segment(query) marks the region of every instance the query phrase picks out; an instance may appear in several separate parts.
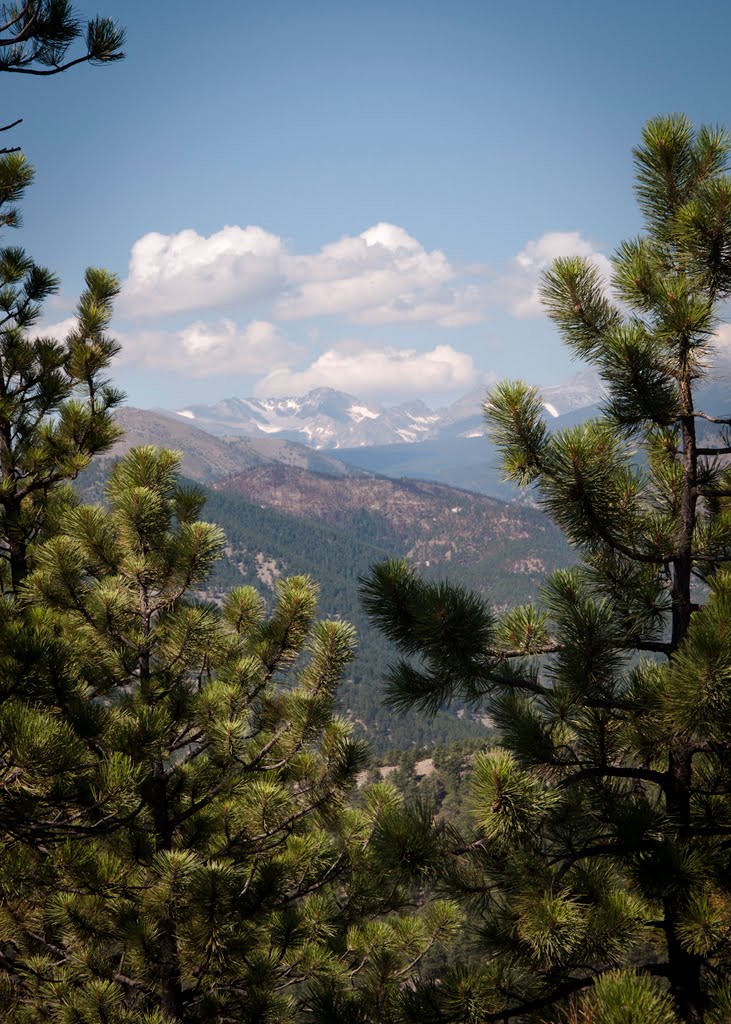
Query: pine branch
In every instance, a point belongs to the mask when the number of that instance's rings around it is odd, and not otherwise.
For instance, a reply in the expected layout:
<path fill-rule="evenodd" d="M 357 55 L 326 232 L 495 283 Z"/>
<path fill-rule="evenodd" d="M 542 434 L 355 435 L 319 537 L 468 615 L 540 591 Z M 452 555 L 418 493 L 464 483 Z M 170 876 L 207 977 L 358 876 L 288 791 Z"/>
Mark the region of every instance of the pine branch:
<path fill-rule="evenodd" d="M 510 1022 L 514 1017 L 526 1016 L 537 1012 L 564 1000 L 569 996 L 593 986 L 600 977 L 611 972 L 613 968 L 598 971 L 590 976 L 570 979 L 557 986 L 549 993 L 544 996 L 518 1004 L 506 1010 L 487 1013 L 481 1018 L 485 1022 Z M 645 965 L 639 965 L 637 969 L 652 976 L 666 978 L 670 976 L 670 963 L 654 963 Z"/>
<path fill-rule="evenodd" d="M 731 489 L 725 488 L 712 488 L 698 487 L 698 496 L 705 498 L 726 498 L 731 497 Z M 693 558 L 697 560 L 706 557 L 714 557 L 712 556 L 704 556 L 693 554 Z"/>
<path fill-rule="evenodd" d="M 639 640 L 628 645 L 627 650 L 635 650 L 640 651 L 662 653 L 669 656 L 672 651 L 672 644 L 668 642 L 643 640 Z"/>
<path fill-rule="evenodd" d="M 18 66 L 7 66 L 0 69 L 3 73 L 20 74 L 44 77 L 52 76 L 66 71 L 73 67 L 86 63 L 95 59 L 92 54 L 86 54 L 61 64 L 55 65 L 44 69 Z"/>
<path fill-rule="evenodd" d="M 20 22 L 23 18 L 27 16 L 30 5 L 26 3 L 20 7 L 17 14 L 8 21 L 2 25 L 0 25 L 0 32 L 6 31 Z M 17 35 L 12 38 L 15 41 L 19 40 Z M 37 16 L 34 16 L 33 21 L 37 20 Z"/>
<path fill-rule="evenodd" d="M 683 415 L 674 417 L 673 422 L 680 423 L 689 417 L 694 418 L 699 418 L 715 424 L 731 426 L 731 418 L 715 417 L 706 413 L 697 411 L 691 411 Z"/>
<path fill-rule="evenodd" d="M 490 682 L 504 686 L 508 689 L 515 689 L 545 697 L 550 697 L 553 693 L 552 689 L 532 679 L 515 676 L 502 676 L 498 674 L 491 674 L 487 677 Z M 587 707 L 612 711 L 632 711 L 634 706 L 626 701 L 587 696 L 582 695 L 580 699 L 582 704 Z"/>
<path fill-rule="evenodd" d="M 558 788 L 566 788 L 577 783 L 588 779 L 609 777 L 614 778 L 624 778 L 636 781 L 648 782 L 656 785 L 665 790 L 669 784 L 669 777 L 667 772 L 660 772 L 655 770 L 631 767 L 601 765 L 582 768 L 557 783 Z"/>
<path fill-rule="evenodd" d="M 36 8 L 36 12 L 28 19 L 20 30 L 14 35 L 4 38 L 0 38 L 0 46 L 4 47 L 16 45 L 26 41 L 31 38 L 36 30 L 38 17 Z M 0 27 L 0 31 L 5 31 L 17 24 L 28 15 L 29 11 L 30 5 L 26 4 L 19 10 L 18 15 L 7 22 L 4 26 Z"/>

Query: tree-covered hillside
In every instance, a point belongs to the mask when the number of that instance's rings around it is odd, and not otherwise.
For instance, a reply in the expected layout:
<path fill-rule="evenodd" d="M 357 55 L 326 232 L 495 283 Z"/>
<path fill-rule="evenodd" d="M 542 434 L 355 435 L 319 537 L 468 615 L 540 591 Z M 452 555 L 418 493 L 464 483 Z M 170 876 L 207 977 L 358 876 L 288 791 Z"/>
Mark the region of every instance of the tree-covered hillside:
<path fill-rule="evenodd" d="M 413 517 L 401 522 L 364 507 L 352 507 L 339 528 L 317 518 L 311 505 L 310 516 L 292 515 L 262 506 L 272 495 L 262 490 L 259 504 L 227 489 L 207 489 L 203 517 L 223 527 L 227 540 L 224 556 L 217 564 L 203 594 L 218 601 L 234 586 L 251 583 L 270 601 L 274 580 L 285 576 L 307 574 L 319 583 L 321 614 L 345 619 L 356 627 L 359 639 L 357 656 L 339 692 L 340 707 L 352 718 L 379 755 L 389 748 L 406 749 L 487 737 L 483 722 L 460 703 L 428 720 L 413 716 L 400 718 L 382 704 L 382 691 L 389 664 L 387 643 L 370 624 L 357 597 L 358 581 L 375 562 L 403 555 L 426 544 L 433 524 Z M 449 488 L 437 488 L 449 516 L 457 495 L 466 509 L 475 501 L 482 511 L 490 510 L 490 518 L 471 520 L 473 558 L 436 561 L 423 569 L 432 578 L 441 578 L 447 570 L 469 586 L 488 585 L 506 606 L 536 598 L 541 567 L 567 565 L 572 555 L 551 523 L 538 513 Z M 109 464 L 101 461 L 85 472 L 78 485 L 85 501 L 100 501 Z M 314 474 L 294 473 L 295 480 L 330 491 L 331 481 Z M 425 486 L 430 493 L 434 486 L 414 481 L 401 481 L 399 487 L 418 496 Z"/>

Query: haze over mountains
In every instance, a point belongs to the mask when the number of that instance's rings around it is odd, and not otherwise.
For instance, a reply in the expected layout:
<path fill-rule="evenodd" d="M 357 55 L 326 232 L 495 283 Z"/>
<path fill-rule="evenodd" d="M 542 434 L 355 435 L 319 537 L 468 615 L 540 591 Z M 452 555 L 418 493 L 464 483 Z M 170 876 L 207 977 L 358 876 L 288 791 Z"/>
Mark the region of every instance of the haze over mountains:
<path fill-rule="evenodd" d="M 256 466 L 281 463 L 329 475 L 376 474 L 432 480 L 504 499 L 533 503 L 530 492 L 521 494 L 503 481 L 493 446 L 486 435 L 482 407 L 487 388 L 481 385 L 448 406 L 433 410 L 420 401 L 390 407 L 329 388 L 318 388 L 301 397 L 263 398 L 229 398 L 211 405 L 192 405 L 180 410 L 122 410 L 119 418 L 129 438 L 177 447 L 185 453 L 184 472 L 205 483 Z M 541 388 L 548 420 L 556 428 L 592 414 L 603 393 L 601 383 L 594 373 L 582 371 L 560 385 Z"/>
<path fill-rule="evenodd" d="M 480 386 L 450 405 L 434 411 L 420 401 L 389 407 L 330 388 L 318 388 L 301 397 L 261 398 L 228 398 L 211 405 L 193 405 L 167 414 L 219 436 L 277 437 L 297 441 L 318 449 L 343 449 L 394 444 L 416 444 L 446 436 L 470 438 L 484 433 L 481 408 L 486 392 L 485 386 Z M 602 396 L 601 382 L 593 373 L 585 372 L 576 375 L 564 384 L 541 389 L 547 412 L 553 419 L 573 411 L 595 405 Z"/>
<path fill-rule="evenodd" d="M 433 411 L 421 401 L 390 407 L 329 388 L 318 388 L 301 397 L 269 398 L 230 398 L 211 405 L 194 405 L 178 411 L 122 408 L 116 416 L 126 435 L 111 453 L 117 456 L 134 444 L 153 443 L 182 450 L 184 474 L 205 484 L 257 467 L 282 464 L 329 476 L 385 475 L 435 481 L 509 501 L 535 505 L 535 495 L 530 489 L 520 491 L 504 481 L 498 455 L 485 431 L 482 407 L 487 388 L 482 385 L 448 406 Z M 596 415 L 603 396 L 602 383 L 594 373 L 580 372 L 561 384 L 540 389 L 549 428 L 562 429 Z M 731 414 L 729 377 L 718 374 L 701 389 L 702 408 L 720 417 Z M 712 445 L 717 429 L 705 423 L 702 436 Z"/>

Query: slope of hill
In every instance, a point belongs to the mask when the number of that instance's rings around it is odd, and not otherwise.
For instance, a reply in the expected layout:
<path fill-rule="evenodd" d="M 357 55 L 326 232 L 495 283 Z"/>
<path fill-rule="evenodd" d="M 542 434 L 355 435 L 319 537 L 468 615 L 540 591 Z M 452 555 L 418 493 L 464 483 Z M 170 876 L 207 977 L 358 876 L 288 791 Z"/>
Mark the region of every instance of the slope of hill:
<path fill-rule="evenodd" d="M 337 481 L 281 468 L 245 473 L 210 490 L 204 517 L 221 525 L 227 536 L 226 556 L 215 571 L 206 595 L 216 600 L 229 588 L 249 582 L 268 597 L 277 577 L 307 572 L 321 587 L 320 614 L 326 617 L 341 617 L 355 624 L 359 637 L 358 657 L 340 691 L 341 707 L 380 752 L 390 748 L 405 749 L 486 736 L 486 724 L 468 708 L 445 709 L 432 719 L 417 714 L 398 718 L 382 705 L 382 686 L 394 653 L 365 617 L 358 598 L 358 580 L 374 562 L 414 552 L 423 576 L 446 577 L 480 591 L 494 604 L 504 606 L 536 598 L 545 571 L 571 562 L 574 556 L 552 524 L 540 513 L 447 488 L 410 481 L 373 480 L 385 504 L 377 510 L 370 506 L 367 489 L 353 488 L 351 479 Z M 458 536 L 471 553 L 462 555 L 454 539 L 445 538 L 445 529 L 459 521 Z M 272 491 L 265 490 L 267 477 L 276 473 L 280 482 Z M 457 496 L 463 502 L 459 513 L 451 504 Z M 294 515 L 285 512 L 289 500 Z"/>
<path fill-rule="evenodd" d="M 523 600 L 535 590 L 545 572 L 570 560 L 570 551 L 562 536 L 544 516 L 533 510 L 434 482 L 374 476 L 336 479 L 280 465 L 254 468 L 215 484 L 215 490 L 307 521 L 317 520 L 357 536 L 361 541 L 405 555 L 428 574 L 448 572 L 488 594 L 498 603 Z"/>
<path fill-rule="evenodd" d="M 115 421 L 124 429 L 124 436 L 105 457 L 114 459 L 138 444 L 151 444 L 180 450 L 183 454 L 182 472 L 188 477 L 202 483 L 209 483 L 228 475 L 257 466 L 281 462 L 285 464 L 337 476 L 360 472 L 329 455 L 297 443 L 279 438 L 221 438 L 198 428 L 184 420 L 173 418 L 168 414 L 122 406 L 115 414 Z"/>
<path fill-rule="evenodd" d="M 415 715 L 397 717 L 382 704 L 382 688 L 392 656 L 389 646 L 371 626 L 358 602 L 358 579 L 374 563 L 399 554 L 399 550 L 368 544 L 355 534 L 305 519 L 298 519 L 244 500 L 238 495 L 211 491 L 205 509 L 206 518 L 221 525 L 227 536 L 226 558 L 216 567 L 206 596 L 217 600 L 231 587 L 243 584 L 255 585 L 269 603 L 277 577 L 306 573 L 318 582 L 320 588 L 319 615 L 325 618 L 342 618 L 354 624 L 358 634 L 358 654 L 338 692 L 341 712 L 354 721 L 357 731 L 371 742 L 377 755 L 390 748 L 407 749 L 435 742 L 450 743 L 461 739 L 486 737 L 485 725 L 468 713 L 457 716 L 457 709 L 443 710 L 432 719 Z"/>

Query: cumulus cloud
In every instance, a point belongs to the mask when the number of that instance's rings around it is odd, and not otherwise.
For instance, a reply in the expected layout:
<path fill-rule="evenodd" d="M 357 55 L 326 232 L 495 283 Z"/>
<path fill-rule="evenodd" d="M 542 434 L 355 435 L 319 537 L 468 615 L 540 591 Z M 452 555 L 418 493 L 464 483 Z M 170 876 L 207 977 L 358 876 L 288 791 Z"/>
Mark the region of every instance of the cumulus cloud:
<path fill-rule="evenodd" d="M 472 388 L 480 376 L 471 356 L 447 344 L 435 345 L 434 328 L 458 328 L 484 321 L 491 304 L 521 318 L 543 315 L 538 292 L 541 273 L 556 257 L 576 255 L 591 259 L 608 279 L 610 263 L 580 232 L 548 232 L 528 242 L 500 272 L 477 263 L 457 268 L 441 249 L 430 249 L 398 225 L 381 222 L 356 235 L 346 235 L 311 252 L 296 252 L 283 238 L 257 226 L 227 226 L 206 237 L 189 228 L 173 234 L 148 233 L 134 244 L 118 312 L 129 321 L 139 321 L 139 331 L 126 327 L 120 364 L 170 370 L 192 378 L 241 373 L 260 378 L 254 390 L 260 395 L 306 392 L 317 386 L 331 386 L 365 395 L 441 394 Z M 431 350 L 403 349 L 377 341 L 378 327 L 424 323 L 433 329 L 427 336 Z M 322 318 L 331 318 L 336 324 L 368 326 L 371 342 L 324 342 Z M 296 334 L 306 342 L 306 357 L 275 324 L 299 322 Z M 193 311 L 201 318 L 181 329 L 161 318 Z M 351 334 L 347 328 L 334 336 Z"/>
<path fill-rule="evenodd" d="M 144 331 L 121 337 L 122 351 L 118 359 L 118 365 L 131 365 L 153 369 L 164 369 L 174 371 L 188 377 L 199 378 L 222 374 L 261 374 L 280 364 L 285 364 L 299 355 L 299 349 L 284 337 L 276 326 L 266 321 L 253 321 L 243 328 L 230 320 L 226 319 L 212 323 L 196 322 L 178 331 Z"/>
<path fill-rule="evenodd" d="M 490 290 L 495 301 L 506 306 L 513 315 L 523 318 L 537 317 L 543 315 L 539 292 L 541 274 L 557 258 L 575 256 L 587 258 L 597 266 L 608 283 L 611 273 L 611 266 L 607 257 L 595 249 L 593 245 L 578 232 L 555 232 L 546 233 L 534 240 L 529 241 L 513 260 L 505 273 L 497 278 Z"/>
<path fill-rule="evenodd" d="M 121 298 L 121 310 L 129 317 L 171 314 L 196 309 L 213 309 L 225 306 L 272 302 L 275 317 L 291 320 L 336 315 L 355 323 L 388 324 L 430 321 L 449 328 L 479 321 L 485 316 L 479 288 L 458 280 L 458 275 L 441 250 L 429 251 L 401 227 L 381 222 L 356 236 L 346 236 L 312 254 L 291 253 L 281 238 L 258 227 L 227 226 L 207 238 L 190 229 L 171 235 L 150 232 L 134 244 Z"/>
<path fill-rule="evenodd" d="M 285 366 L 273 370 L 257 383 L 255 393 L 260 396 L 291 394 L 303 394 L 317 387 L 329 386 L 359 395 L 422 395 L 464 390 L 474 385 L 479 380 L 479 374 L 471 356 L 456 350 L 448 345 L 439 345 L 427 352 L 419 352 L 414 349 L 378 348 L 362 348 L 347 344 L 325 351 L 307 368 L 298 371 Z"/>
<path fill-rule="evenodd" d="M 341 315 L 352 322 L 372 324 L 390 324 L 429 321 L 448 327 L 475 322 L 483 317 L 476 288 L 455 283 L 457 274 L 441 250 L 428 251 L 402 228 L 388 223 L 380 223 L 356 236 L 347 236 L 313 254 L 293 258 L 289 270 L 290 290 L 279 299 L 277 311 L 281 317 L 290 319 L 328 315 Z"/>
<path fill-rule="evenodd" d="M 205 238 L 190 228 L 171 235 L 154 232 L 144 235 L 133 245 L 127 278 L 124 283 L 120 300 L 120 310 L 129 317 L 171 314 L 197 309 L 213 309 L 233 303 L 247 303 L 275 293 L 283 284 L 284 245 L 279 237 L 256 226 L 227 226 Z"/>

